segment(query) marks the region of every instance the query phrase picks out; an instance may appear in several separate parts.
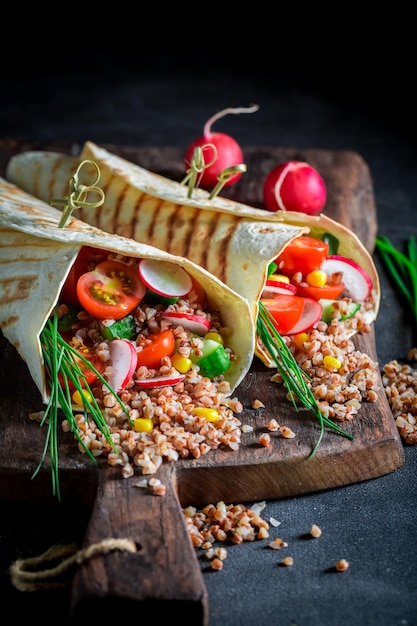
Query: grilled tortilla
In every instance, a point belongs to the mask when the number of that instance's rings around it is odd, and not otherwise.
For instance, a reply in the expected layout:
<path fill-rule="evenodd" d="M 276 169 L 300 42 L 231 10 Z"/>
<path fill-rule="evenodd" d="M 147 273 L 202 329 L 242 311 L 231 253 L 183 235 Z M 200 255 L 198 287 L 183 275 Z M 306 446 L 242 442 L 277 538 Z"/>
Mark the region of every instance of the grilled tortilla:
<path fill-rule="evenodd" d="M 339 254 L 353 259 L 367 271 L 373 283 L 372 304 L 364 313 L 365 322 L 371 323 L 376 319 L 380 303 L 380 289 L 379 278 L 371 256 L 357 236 L 346 227 L 325 215 L 311 216 L 302 213 L 282 211 L 273 213 L 230 200 L 220 196 L 210 199 L 209 193 L 201 189 L 193 190 L 192 197 L 188 199 L 186 186 L 154 173 L 113 154 L 91 142 L 86 142 L 79 158 L 52 152 L 35 151 L 18 154 L 9 161 L 6 176 L 11 181 L 49 203 L 68 194 L 68 180 L 81 161 L 87 159 L 95 162 L 101 170 L 100 185 L 106 196 L 105 204 L 97 210 L 84 209 L 78 214 L 84 221 L 109 233 L 113 233 L 155 246 L 170 253 L 188 258 L 214 275 L 249 300 L 256 324 L 258 302 L 266 282 L 269 265 L 294 238 L 307 233 L 314 237 L 320 237 L 325 233 L 331 233 L 339 239 Z M 269 366 L 273 366 L 273 362 L 264 351 L 258 349 L 258 356 Z"/>
<path fill-rule="evenodd" d="M 227 344 L 238 358 L 231 365 L 224 377 L 230 382 L 232 392 L 239 384 L 251 367 L 255 346 L 255 332 L 251 307 L 248 301 L 207 271 L 186 258 L 178 256 L 118 235 L 110 234 L 72 217 L 64 228 L 57 228 L 62 213 L 0 177 L 0 327 L 5 337 L 13 344 L 24 361 L 45 402 L 49 399 L 43 366 L 40 336 L 44 326 L 58 300 L 61 289 L 82 246 L 87 245 L 136 258 L 149 258 L 178 264 L 200 283 L 206 292 L 209 308 L 220 312 L 224 326 L 228 329 Z"/>

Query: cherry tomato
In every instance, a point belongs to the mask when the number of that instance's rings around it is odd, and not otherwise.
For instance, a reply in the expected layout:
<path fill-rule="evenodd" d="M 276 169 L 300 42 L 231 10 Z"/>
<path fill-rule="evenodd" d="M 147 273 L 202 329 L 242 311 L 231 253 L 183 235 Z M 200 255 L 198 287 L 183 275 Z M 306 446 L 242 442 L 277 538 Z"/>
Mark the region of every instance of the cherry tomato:
<path fill-rule="evenodd" d="M 96 381 L 98 377 L 95 371 L 89 368 L 85 362 L 80 358 L 75 357 L 75 360 L 84 376 L 78 380 L 83 388 L 86 383 L 89 387 Z M 104 372 L 105 367 L 105 363 L 99 359 L 94 349 L 86 346 L 84 346 L 79 352 L 83 358 L 88 360 L 95 369 L 101 374 Z M 74 384 L 68 379 L 70 389 L 75 390 L 76 388 Z M 64 388 L 64 383 L 61 374 L 59 374 L 59 380 L 62 387 Z"/>
<path fill-rule="evenodd" d="M 297 272 L 301 272 L 304 276 L 314 270 L 319 269 L 329 252 L 329 245 L 324 241 L 308 236 L 303 235 L 296 238 L 291 242 L 287 246 L 279 256 L 274 260 L 278 267 L 277 272 L 290 276 Z"/>
<path fill-rule="evenodd" d="M 167 330 L 157 334 L 149 336 L 151 343 L 145 345 L 142 350 L 138 351 L 137 356 L 137 367 L 141 366 L 145 366 L 151 369 L 159 369 L 161 365 L 161 359 L 166 356 L 172 356 L 175 350 L 175 337 L 172 329 Z"/>
<path fill-rule="evenodd" d="M 338 298 L 342 292 L 344 288 L 344 283 L 340 283 L 336 284 L 325 285 L 322 287 L 316 287 L 308 285 L 297 284 L 297 295 L 304 297 L 311 298 L 318 301 L 322 298 L 327 299 L 333 300 Z"/>
<path fill-rule="evenodd" d="M 275 319 L 278 331 L 281 335 L 285 335 L 297 323 L 301 317 L 304 309 L 304 299 L 296 295 L 283 295 L 279 294 L 273 298 L 269 298 L 261 299 L 261 301 Z"/>
<path fill-rule="evenodd" d="M 80 305 L 77 293 L 77 286 L 78 280 L 82 275 L 95 267 L 99 263 L 107 259 L 109 253 L 108 251 L 88 246 L 83 246 L 80 250 L 78 255 L 69 273 L 61 291 L 60 301 L 66 304 Z"/>
<path fill-rule="evenodd" d="M 140 279 L 137 269 L 118 261 L 109 260 L 99 264 L 95 269 L 82 275 L 77 281 L 77 294 L 82 307 L 89 313 L 99 319 L 112 319 L 117 320 L 126 316 L 139 304 L 146 292 L 146 288 Z"/>

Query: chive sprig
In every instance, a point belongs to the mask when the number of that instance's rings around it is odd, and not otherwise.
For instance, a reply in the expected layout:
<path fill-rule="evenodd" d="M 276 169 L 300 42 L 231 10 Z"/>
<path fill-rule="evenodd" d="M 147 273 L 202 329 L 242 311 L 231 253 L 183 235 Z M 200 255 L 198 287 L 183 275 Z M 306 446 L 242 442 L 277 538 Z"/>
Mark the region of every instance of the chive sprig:
<path fill-rule="evenodd" d="M 389 274 L 397 291 L 402 295 L 411 313 L 415 335 L 417 339 L 417 246 L 415 237 L 410 237 L 406 244 L 406 250 L 404 253 L 397 249 L 386 236 L 379 236 L 375 242 L 375 246 L 385 267 Z"/>
<path fill-rule="evenodd" d="M 53 494 L 60 498 L 59 478 L 58 437 L 58 428 L 60 421 L 59 409 L 70 424 L 71 431 L 80 445 L 93 462 L 97 464 L 96 459 L 83 441 L 80 428 L 74 414 L 74 410 L 79 414 L 83 410 L 83 417 L 86 422 L 91 417 L 105 438 L 110 447 L 117 453 L 114 441 L 102 412 L 83 372 L 80 361 L 90 370 L 94 372 L 100 382 L 112 393 L 124 412 L 128 416 L 127 408 L 105 378 L 98 371 L 91 362 L 72 346 L 63 339 L 58 329 L 58 308 L 56 307 L 53 314 L 43 329 L 40 337 L 46 376 L 50 390 L 49 400 L 40 425 L 47 425 L 47 432 L 43 451 L 40 462 L 32 476 L 33 479 L 40 471 L 49 450 Z M 79 392 L 84 406 L 74 409 L 72 396 L 75 391 Z"/>
<path fill-rule="evenodd" d="M 261 301 L 259 301 L 259 312 L 257 320 L 257 332 L 261 340 L 277 367 L 292 403 L 297 413 L 300 407 L 296 400 L 307 409 L 312 412 L 319 422 L 320 430 L 318 439 L 308 458 L 314 456 L 322 440 L 326 426 L 343 436 L 353 440 L 351 435 L 347 433 L 329 418 L 322 414 L 309 384 L 310 378 L 306 372 L 299 366 L 289 348 L 279 333 L 274 322 L 274 318 Z"/>

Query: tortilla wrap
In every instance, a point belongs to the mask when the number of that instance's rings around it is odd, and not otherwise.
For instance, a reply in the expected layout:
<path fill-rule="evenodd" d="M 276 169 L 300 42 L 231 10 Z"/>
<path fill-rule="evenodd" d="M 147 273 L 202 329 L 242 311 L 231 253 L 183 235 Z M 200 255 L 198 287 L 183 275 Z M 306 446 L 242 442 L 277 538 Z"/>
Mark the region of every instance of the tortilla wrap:
<path fill-rule="evenodd" d="M 319 238 L 325 233 L 331 233 L 339 239 L 338 254 L 351 258 L 367 271 L 373 283 L 372 306 L 364 312 L 364 321 L 370 324 L 376 319 L 380 303 L 380 282 L 372 257 L 357 236 L 346 227 L 325 215 L 310 216 L 303 213 L 283 211 L 274 213 L 246 205 L 220 196 L 210 199 L 207 191 L 198 188 L 193 190 L 192 197 L 187 197 L 188 187 L 147 170 L 111 153 L 91 142 L 86 142 L 78 158 L 51 152 L 34 151 L 18 154 L 9 161 L 6 175 L 11 181 L 49 203 L 68 194 L 68 181 L 82 160 L 87 159 L 96 162 L 101 172 L 100 185 L 106 196 L 105 204 L 97 210 L 80 210 L 78 215 L 86 222 L 108 232 L 118 234 L 188 258 L 206 269 L 250 301 L 256 322 L 258 303 L 266 282 L 269 265 L 292 240 L 304 233 Z M 258 354 L 267 366 L 274 366 L 273 361 L 262 351 L 257 350 Z"/>
<path fill-rule="evenodd" d="M 64 228 L 58 228 L 61 212 L 10 183 L 0 177 L 0 261 L 1 267 L 0 290 L 0 327 L 5 337 L 13 344 L 24 361 L 45 402 L 49 400 L 44 371 L 40 339 L 43 328 L 59 298 L 60 292 L 81 247 L 87 245 L 136 258 L 149 258 L 178 264 L 200 283 L 206 292 L 209 309 L 219 311 L 227 331 L 227 344 L 238 357 L 226 372 L 225 379 L 229 381 L 232 392 L 244 378 L 252 363 L 255 346 L 255 330 L 249 302 L 206 270 L 198 266 L 190 260 L 117 235 L 112 235 L 71 216 Z"/>

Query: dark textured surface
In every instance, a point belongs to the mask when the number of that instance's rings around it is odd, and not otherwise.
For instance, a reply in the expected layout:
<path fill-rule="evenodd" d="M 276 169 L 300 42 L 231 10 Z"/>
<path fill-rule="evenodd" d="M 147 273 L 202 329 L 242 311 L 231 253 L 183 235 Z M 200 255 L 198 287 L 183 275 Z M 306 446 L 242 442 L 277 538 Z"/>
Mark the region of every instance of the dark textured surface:
<path fill-rule="evenodd" d="M 131 55 L 111 61 L 104 52 L 92 65 L 76 77 L 68 62 L 69 53 L 52 61 L 45 43 L 25 64 L 8 70 L 1 85 L 0 135 L 40 141 L 90 141 L 138 146 L 184 146 L 200 132 L 206 119 L 222 108 L 260 103 L 260 111 L 251 115 L 229 116 L 216 124 L 216 129 L 233 135 L 243 146 L 273 146 L 354 150 L 366 160 L 373 179 L 380 234 L 387 235 L 400 248 L 410 234 L 417 235 L 417 158 L 414 123 L 406 84 L 390 72 L 381 83 L 373 72 L 379 59 L 377 50 L 359 67 L 354 60 L 316 82 L 314 73 L 250 71 L 241 65 L 191 62 L 185 55 Z M 405 447 L 406 463 L 400 470 L 377 479 L 308 496 L 268 502 L 263 516 L 281 521 L 277 534 L 290 544 L 284 553 L 266 549 L 264 541 L 230 547 L 222 572 L 204 572 L 210 602 L 210 626 L 258 625 L 309 626 L 368 626 L 417 624 L 416 524 L 417 480 L 417 448 Z M 11 587 L 7 569 L 15 559 L 38 555 L 56 542 L 81 542 L 90 512 L 70 503 L 43 508 L 1 501 L 0 555 L 3 607 L 22 620 L 39 618 L 46 624 L 68 622 L 70 601 L 69 591 L 23 594 Z M 403 358 L 413 343 L 411 320 L 404 318 L 400 302 L 376 258 L 382 278 L 382 311 L 375 324 L 378 356 L 381 365 L 392 358 Z M 314 522 L 324 530 L 321 538 L 313 542 L 303 539 Z M 342 557 L 352 564 L 346 573 L 334 573 L 333 564 Z M 277 567 L 285 555 L 294 556 L 293 568 Z M 137 621 L 137 615 L 123 615 L 123 619 Z M 23 53 L 31 46 L 18 43 Z"/>

